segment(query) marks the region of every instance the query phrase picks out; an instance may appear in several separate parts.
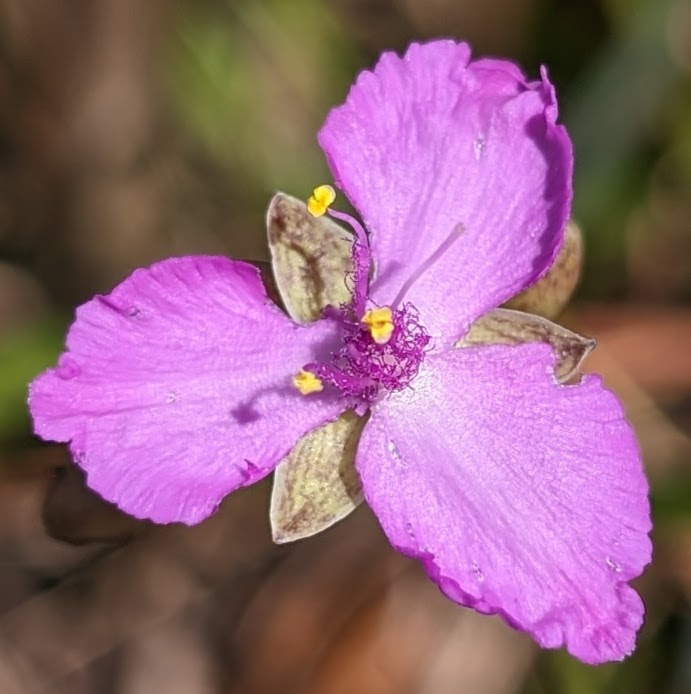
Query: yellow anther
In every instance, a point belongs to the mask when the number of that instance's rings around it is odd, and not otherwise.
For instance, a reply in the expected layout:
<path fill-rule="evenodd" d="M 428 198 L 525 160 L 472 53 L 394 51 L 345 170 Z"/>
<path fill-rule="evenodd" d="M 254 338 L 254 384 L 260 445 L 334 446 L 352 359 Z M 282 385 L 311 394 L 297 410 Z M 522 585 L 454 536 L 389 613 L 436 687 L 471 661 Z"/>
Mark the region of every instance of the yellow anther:
<path fill-rule="evenodd" d="M 364 315 L 361 322 L 368 326 L 371 335 L 374 341 L 378 344 L 386 344 L 390 339 L 394 329 L 392 317 L 392 311 L 390 307 L 382 307 L 369 310 Z"/>
<path fill-rule="evenodd" d="M 321 185 L 314 189 L 314 190 L 307 202 L 308 211 L 315 217 L 319 217 L 325 214 L 331 204 L 334 202 L 336 195 L 334 188 L 329 185 Z"/>
<path fill-rule="evenodd" d="M 323 382 L 312 372 L 302 370 L 292 378 L 293 384 L 302 395 L 308 395 L 312 393 L 323 391 Z"/>

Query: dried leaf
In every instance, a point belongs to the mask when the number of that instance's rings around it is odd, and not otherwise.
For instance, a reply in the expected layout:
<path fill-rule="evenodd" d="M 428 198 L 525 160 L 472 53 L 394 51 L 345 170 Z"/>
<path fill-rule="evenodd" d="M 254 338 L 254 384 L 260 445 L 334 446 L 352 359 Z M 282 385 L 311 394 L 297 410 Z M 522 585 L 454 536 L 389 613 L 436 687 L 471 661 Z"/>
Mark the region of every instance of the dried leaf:
<path fill-rule="evenodd" d="M 121 542 L 147 526 L 147 522 L 128 516 L 87 487 L 84 472 L 75 465 L 71 464 L 57 469 L 53 480 L 46 493 L 42 511 L 44 527 L 49 535 L 56 539 L 78 545 L 96 542 Z"/>
<path fill-rule="evenodd" d="M 549 318 L 553 318 L 558 315 L 569 301 L 578 283 L 582 266 L 583 250 L 583 239 L 581 229 L 572 219 L 567 226 L 563 245 L 552 267 L 546 275 L 534 285 L 518 295 L 504 305 L 509 308 Z"/>
<path fill-rule="evenodd" d="M 595 340 L 581 336 L 542 317 L 508 309 L 496 309 L 477 320 L 463 339 L 456 343 L 456 347 L 467 347 L 488 344 L 500 344 L 513 345 L 537 342 L 541 342 L 551 345 L 557 356 L 557 362 L 555 366 L 555 374 L 560 383 L 564 383 L 577 374 L 579 366 L 595 345 Z"/>
<path fill-rule="evenodd" d="M 275 281 L 288 314 L 298 322 L 309 322 L 317 319 L 327 305 L 338 305 L 348 302 L 351 296 L 346 284 L 346 275 L 352 271 L 351 250 L 352 240 L 350 235 L 327 216 L 316 218 L 310 215 L 304 202 L 280 192 L 274 195 L 267 212 L 268 241 Z"/>
<path fill-rule="evenodd" d="M 362 501 L 361 487 L 354 463 L 358 443 L 367 417 L 359 417 L 351 411 L 346 411 L 339 419 L 307 434 L 298 442 L 289 455 L 278 467 L 275 472 L 270 514 L 273 538 L 276 543 L 285 543 L 308 537 L 323 531 L 352 512 Z"/>

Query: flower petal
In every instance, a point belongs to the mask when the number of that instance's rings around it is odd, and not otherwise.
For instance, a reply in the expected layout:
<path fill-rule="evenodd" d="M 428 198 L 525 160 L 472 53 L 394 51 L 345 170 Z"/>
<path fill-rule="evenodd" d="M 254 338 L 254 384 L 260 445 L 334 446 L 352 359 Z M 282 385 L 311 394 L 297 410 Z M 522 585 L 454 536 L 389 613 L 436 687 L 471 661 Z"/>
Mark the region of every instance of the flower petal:
<path fill-rule="evenodd" d="M 544 648 L 565 645 L 571 654 L 590 664 L 623 658 L 632 651 L 643 614 L 643 603 L 627 581 L 639 575 L 650 559 L 648 491 L 635 438 L 615 397 L 593 376 L 585 376 L 579 385 L 559 386 L 552 375 L 554 358 L 546 344 L 511 347 L 499 345 L 453 350 L 429 357 L 415 382 L 415 390 L 395 394 L 374 407 L 356 457 L 365 495 L 393 545 L 405 554 L 420 558 L 429 574 L 449 598 L 483 612 L 501 614 L 510 624 L 533 635 Z"/>
<path fill-rule="evenodd" d="M 577 287 L 581 272 L 583 256 L 583 237 L 581 228 L 571 219 L 566 228 L 564 242 L 554 263 L 547 273 L 535 284 L 511 299 L 506 303 L 506 307 L 549 318 L 554 318 L 560 313 L 569 301 Z"/>
<path fill-rule="evenodd" d="M 319 137 L 337 184 L 345 191 L 371 231 L 376 270 L 371 297 L 380 304 L 389 304 L 419 266 L 428 260 L 457 227 L 464 231 L 437 262 L 433 272 L 426 272 L 409 290 L 405 298 L 417 306 L 424 324 L 436 335 L 446 331 L 448 341 L 464 333 L 472 320 L 501 304 L 537 280 L 552 264 L 562 241 L 571 201 L 572 146 L 564 128 L 556 125 L 557 109 L 553 89 L 543 70 L 542 81 L 528 83 L 516 65 L 499 60 L 470 62 L 470 47 L 450 41 L 437 41 L 422 45 L 413 44 L 402 59 L 392 53 L 383 54 L 374 70 L 361 73 L 344 105 L 331 111 Z"/>
<path fill-rule="evenodd" d="M 595 346 L 595 341 L 577 334 L 542 317 L 513 310 L 500 308 L 491 311 L 474 322 L 464 337 L 456 343 L 455 347 L 473 347 L 490 344 L 516 345 L 528 343 L 545 343 L 552 347 L 556 355 L 555 376 L 560 383 L 564 383 L 575 377 L 582 362 Z"/>
<path fill-rule="evenodd" d="M 300 440 L 287 458 L 275 470 L 270 515 L 273 539 L 278 543 L 290 542 L 309 537 L 325 530 L 351 513 L 362 501 L 361 485 L 354 465 L 355 453 L 366 418 L 357 416 L 353 411 L 346 411 L 335 421 L 327 424 L 307 434 Z"/>
<path fill-rule="evenodd" d="M 327 216 L 315 217 L 308 213 L 306 203 L 280 192 L 272 198 L 267 214 L 268 243 L 271 254 L 273 273 L 286 310 L 293 319 L 302 323 L 313 321 L 320 317 L 322 310 L 329 305 L 339 306 L 350 301 L 351 295 L 346 284 L 346 277 L 352 270 L 351 252 L 352 237 Z"/>
<path fill-rule="evenodd" d="M 160 522 L 181 521 L 192 525 L 210 515 L 228 492 L 263 478 L 306 432 L 336 417 L 342 409 L 335 397 L 322 393 L 304 398 L 291 386 L 292 375 L 333 347 L 333 327 L 325 320 L 304 328 L 293 323 L 267 297 L 255 267 L 219 257 L 187 257 L 167 260 L 136 272 L 105 297 L 98 296 L 80 307 L 67 338 L 68 351 L 60 358 L 58 366 L 37 377 L 30 389 L 29 403 L 37 435 L 46 439 L 68 442 L 76 462 L 86 471 L 89 486 L 130 514 Z"/>

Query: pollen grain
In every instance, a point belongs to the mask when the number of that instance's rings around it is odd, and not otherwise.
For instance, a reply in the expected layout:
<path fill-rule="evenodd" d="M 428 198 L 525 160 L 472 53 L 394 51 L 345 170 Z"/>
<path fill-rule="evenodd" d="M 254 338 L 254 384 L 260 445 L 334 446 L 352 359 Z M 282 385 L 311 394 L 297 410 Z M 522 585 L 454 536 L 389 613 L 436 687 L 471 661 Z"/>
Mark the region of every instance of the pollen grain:
<path fill-rule="evenodd" d="M 320 185 L 314 189 L 313 193 L 307 201 L 307 207 L 310 214 L 315 217 L 320 217 L 326 213 L 330 205 L 334 202 L 336 195 L 334 188 L 329 185 Z"/>
<path fill-rule="evenodd" d="M 361 322 L 368 327 L 371 335 L 375 343 L 382 345 L 388 343 L 392 335 L 394 328 L 393 315 L 391 307 L 386 306 L 369 310 L 362 317 Z"/>
<path fill-rule="evenodd" d="M 297 390 L 303 395 L 307 395 L 322 391 L 324 387 L 322 380 L 313 373 L 305 370 L 302 370 L 293 377 L 292 381 Z"/>

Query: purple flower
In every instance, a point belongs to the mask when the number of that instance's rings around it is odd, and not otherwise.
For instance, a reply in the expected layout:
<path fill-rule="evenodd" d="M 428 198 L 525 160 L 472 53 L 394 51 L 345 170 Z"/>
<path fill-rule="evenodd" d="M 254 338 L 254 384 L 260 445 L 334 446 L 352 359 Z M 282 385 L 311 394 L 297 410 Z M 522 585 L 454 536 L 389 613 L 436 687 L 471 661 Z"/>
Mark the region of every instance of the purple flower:
<path fill-rule="evenodd" d="M 474 321 L 541 278 L 559 251 L 570 209 L 572 153 L 566 130 L 558 124 L 554 91 L 544 70 L 540 81 L 529 82 L 515 65 L 501 60 L 470 60 L 469 46 L 446 40 L 411 46 L 403 58 L 384 53 L 373 72 L 362 72 L 343 106 L 332 110 L 319 137 L 337 183 L 360 214 L 368 233 L 351 217 L 331 212 L 354 228 L 350 302 L 326 310 L 322 319 L 304 326 L 293 322 L 269 300 L 255 267 L 220 257 L 176 257 L 135 273 L 106 296 L 98 296 L 79 308 L 58 366 L 37 377 L 30 390 L 30 406 L 38 436 L 68 443 L 90 486 L 129 513 L 161 522 L 197 523 L 212 513 L 226 494 L 267 476 L 305 433 L 334 420 L 346 409 L 369 414 L 356 454 L 356 464 L 366 499 L 395 549 L 421 560 L 428 574 L 452 600 L 485 613 L 497 614 L 547 648 L 564 646 L 574 655 L 590 664 L 624 657 L 632 651 L 643 614 L 642 601 L 628 584 L 650 560 L 648 491 L 635 438 L 618 402 L 596 376 L 584 376 L 577 384 L 561 385 L 554 376 L 555 355 L 547 344 L 455 346 Z M 319 187 L 309 204 L 313 214 L 325 213 L 333 197 L 328 187 Z"/>

